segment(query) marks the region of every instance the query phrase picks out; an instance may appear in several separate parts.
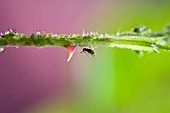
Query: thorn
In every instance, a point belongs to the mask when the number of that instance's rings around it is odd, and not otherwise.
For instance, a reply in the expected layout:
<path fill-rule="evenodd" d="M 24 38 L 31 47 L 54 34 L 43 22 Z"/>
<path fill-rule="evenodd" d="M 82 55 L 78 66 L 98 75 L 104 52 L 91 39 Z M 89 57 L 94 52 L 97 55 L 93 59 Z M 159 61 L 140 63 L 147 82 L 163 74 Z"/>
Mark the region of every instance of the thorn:
<path fill-rule="evenodd" d="M 67 62 L 69 62 L 73 55 L 75 51 L 77 46 L 66 46 L 66 48 L 67 48 L 69 52 L 69 56 L 68 57 Z"/>

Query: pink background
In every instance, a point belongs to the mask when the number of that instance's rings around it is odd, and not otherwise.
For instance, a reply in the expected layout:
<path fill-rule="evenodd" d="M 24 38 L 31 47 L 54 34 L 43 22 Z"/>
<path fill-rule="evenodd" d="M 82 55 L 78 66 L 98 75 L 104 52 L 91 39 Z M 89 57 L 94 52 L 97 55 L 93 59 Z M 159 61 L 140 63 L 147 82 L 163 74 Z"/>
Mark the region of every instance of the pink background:
<path fill-rule="evenodd" d="M 75 57 L 68 63 L 66 62 L 68 54 L 68 51 L 64 48 L 59 47 L 53 48 L 38 49 L 34 47 L 33 48 L 25 47 L 20 47 L 17 49 L 11 48 L 5 48 L 4 52 L 0 53 L 0 113 L 18 113 L 27 109 L 31 106 L 39 102 L 44 99 L 47 99 L 55 95 L 59 102 L 68 101 L 72 94 L 71 93 L 73 89 L 70 79 L 71 72 L 70 67 L 72 63 L 75 59 Z M 14 29 L 18 32 L 28 34 L 34 33 L 38 30 L 43 30 L 48 33 L 68 33 L 66 34 L 75 33 L 81 33 L 86 26 L 86 20 L 88 20 L 88 16 L 97 3 L 101 3 L 96 0 L 91 1 L 69 0 L 63 1 L 65 0 L 0 0 L 0 31 L 3 32 L 9 28 Z"/>

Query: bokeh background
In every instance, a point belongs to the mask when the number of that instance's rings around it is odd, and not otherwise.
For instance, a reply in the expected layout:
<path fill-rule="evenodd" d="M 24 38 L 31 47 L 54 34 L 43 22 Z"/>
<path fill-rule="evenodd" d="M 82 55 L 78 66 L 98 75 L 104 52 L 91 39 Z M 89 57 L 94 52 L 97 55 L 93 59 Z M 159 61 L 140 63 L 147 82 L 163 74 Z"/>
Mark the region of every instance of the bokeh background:
<path fill-rule="evenodd" d="M 95 49 L 97 55 L 95 59 L 91 58 L 90 59 L 84 54 L 79 53 L 82 50 L 77 50 L 70 62 L 66 62 L 68 54 L 68 52 L 66 48 L 59 47 L 39 49 L 35 47 L 20 47 L 17 49 L 10 47 L 4 50 L 4 52 L 0 53 L 0 113 L 170 113 L 170 72 L 169 68 L 170 64 L 170 52 L 164 52 L 160 55 L 153 53 L 151 54 L 145 53 L 142 58 L 138 57 L 133 51 L 113 48 L 101 48 Z M 27 34 L 36 33 L 37 30 L 43 30 L 47 33 L 56 33 L 61 34 L 79 33 L 81 34 L 84 29 L 85 32 L 96 31 L 100 33 L 114 33 L 128 30 L 135 26 L 146 25 L 154 31 L 161 30 L 166 24 L 170 23 L 170 4 L 169 0 L 84 0 L 86 1 L 80 0 L 0 0 L 0 31 L 3 32 L 9 28 L 14 29 L 18 32 Z"/>

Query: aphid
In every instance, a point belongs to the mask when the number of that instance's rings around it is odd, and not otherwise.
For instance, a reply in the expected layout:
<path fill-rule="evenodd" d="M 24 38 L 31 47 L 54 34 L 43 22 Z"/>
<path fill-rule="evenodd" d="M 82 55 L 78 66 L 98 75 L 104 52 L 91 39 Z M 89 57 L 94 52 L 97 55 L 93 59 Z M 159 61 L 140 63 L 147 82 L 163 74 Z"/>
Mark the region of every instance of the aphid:
<path fill-rule="evenodd" d="M 93 50 L 88 48 L 83 48 L 82 52 L 81 53 L 85 52 L 83 53 L 88 53 L 91 54 L 95 59 L 95 54 Z"/>

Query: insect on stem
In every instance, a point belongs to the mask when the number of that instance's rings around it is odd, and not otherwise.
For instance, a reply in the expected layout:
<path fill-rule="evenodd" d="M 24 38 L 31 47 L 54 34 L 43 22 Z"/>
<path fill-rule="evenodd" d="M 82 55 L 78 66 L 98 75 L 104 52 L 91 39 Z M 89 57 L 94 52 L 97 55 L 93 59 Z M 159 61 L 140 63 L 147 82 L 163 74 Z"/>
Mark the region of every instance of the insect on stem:
<path fill-rule="evenodd" d="M 89 48 L 83 48 L 83 49 L 81 53 L 83 53 L 84 51 L 85 54 L 88 53 L 95 59 L 95 54 L 93 50 Z"/>

